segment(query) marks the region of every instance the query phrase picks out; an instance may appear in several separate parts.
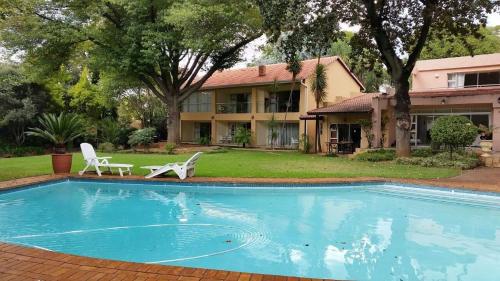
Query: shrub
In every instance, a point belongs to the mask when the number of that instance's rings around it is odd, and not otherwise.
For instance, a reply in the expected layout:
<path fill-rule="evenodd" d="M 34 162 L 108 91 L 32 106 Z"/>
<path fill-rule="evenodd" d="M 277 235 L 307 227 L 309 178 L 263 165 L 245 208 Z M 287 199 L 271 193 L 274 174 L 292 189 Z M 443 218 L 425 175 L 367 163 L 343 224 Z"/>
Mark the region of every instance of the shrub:
<path fill-rule="evenodd" d="M 119 148 L 121 146 L 124 148 L 129 147 L 128 141 L 129 137 L 133 132 L 137 130 L 137 129 L 130 127 L 121 127 L 119 131 L 118 139 L 117 143 Z"/>
<path fill-rule="evenodd" d="M 12 156 L 17 157 L 35 155 L 41 155 L 45 153 L 45 149 L 43 147 L 29 146 L 19 146 L 1 145 L 0 148 L 0 156 Z"/>
<path fill-rule="evenodd" d="M 302 134 L 300 142 L 301 142 L 302 147 L 302 151 L 305 153 L 309 153 L 309 152 L 311 148 L 311 144 L 307 135 L 306 134 Z"/>
<path fill-rule="evenodd" d="M 108 118 L 106 118 L 100 122 L 99 130 L 100 134 L 100 140 L 106 143 L 110 143 L 114 145 L 117 145 L 119 140 L 120 134 L 120 125 L 116 122 L 118 121 Z"/>
<path fill-rule="evenodd" d="M 171 155 L 174 154 L 174 151 L 176 147 L 176 144 L 174 143 L 166 143 L 165 145 L 165 149 L 166 153 Z"/>
<path fill-rule="evenodd" d="M 234 136 L 236 144 L 242 144 L 243 148 L 244 147 L 251 142 L 251 132 L 250 130 L 246 128 L 241 126 L 236 129 L 236 131 Z"/>
<path fill-rule="evenodd" d="M 377 162 L 384 161 L 390 161 L 395 159 L 396 155 L 395 151 L 393 150 L 389 150 L 381 149 L 379 150 L 375 150 L 369 151 L 359 154 L 354 157 L 354 159 L 361 161 Z"/>
<path fill-rule="evenodd" d="M 198 144 L 203 145 L 208 145 L 210 144 L 210 140 L 209 137 L 200 137 L 198 140 Z"/>
<path fill-rule="evenodd" d="M 113 152 L 115 149 L 115 147 L 113 143 L 107 142 L 103 142 L 98 145 L 98 150 L 102 152 Z"/>
<path fill-rule="evenodd" d="M 472 124 L 470 120 L 463 116 L 443 116 L 436 119 L 431 129 L 431 137 L 434 142 L 440 143 L 445 145 L 449 152 L 450 161 L 453 159 L 453 151 L 456 151 L 460 147 L 464 147 L 473 143 L 478 133 L 479 128 Z"/>
<path fill-rule="evenodd" d="M 417 157 L 407 158 L 403 157 L 396 160 L 396 163 L 400 164 L 413 165 L 417 165 L 425 167 L 448 167 L 464 169 L 471 169 L 479 166 L 480 162 L 479 158 L 475 155 L 470 153 L 453 153 L 453 160 L 450 160 L 449 152 L 443 152 L 430 157 Z"/>
<path fill-rule="evenodd" d="M 413 149 L 411 152 L 411 156 L 414 157 L 429 157 L 434 155 L 433 149 L 431 148 L 416 148 L 418 149 Z"/>
<path fill-rule="evenodd" d="M 137 130 L 132 133 L 129 137 L 128 144 L 135 148 L 136 146 L 141 145 L 147 150 L 149 150 L 149 146 L 153 143 L 155 136 L 156 132 L 156 128 L 145 128 L 143 129 Z"/>

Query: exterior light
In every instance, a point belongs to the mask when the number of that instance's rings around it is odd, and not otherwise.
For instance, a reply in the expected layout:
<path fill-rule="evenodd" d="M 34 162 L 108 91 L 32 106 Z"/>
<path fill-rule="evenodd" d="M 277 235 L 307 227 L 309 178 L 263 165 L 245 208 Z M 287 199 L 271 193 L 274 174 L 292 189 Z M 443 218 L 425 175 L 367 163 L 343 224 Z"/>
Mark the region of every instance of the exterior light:
<path fill-rule="evenodd" d="M 444 99 L 443 100 L 442 98 L 441 103 L 443 106 L 446 102 L 446 100 Z"/>

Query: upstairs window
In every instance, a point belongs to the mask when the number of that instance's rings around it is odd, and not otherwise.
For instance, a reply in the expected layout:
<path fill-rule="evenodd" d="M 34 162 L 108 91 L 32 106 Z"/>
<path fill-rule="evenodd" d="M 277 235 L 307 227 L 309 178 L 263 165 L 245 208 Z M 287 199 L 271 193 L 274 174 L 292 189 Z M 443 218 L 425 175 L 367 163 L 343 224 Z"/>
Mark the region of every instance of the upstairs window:
<path fill-rule="evenodd" d="M 494 72 L 486 72 L 464 73 L 452 73 L 448 74 L 448 88 L 481 87 L 500 85 L 500 71 L 496 71 Z"/>
<path fill-rule="evenodd" d="M 196 92 L 192 94 L 189 97 L 183 101 L 182 106 L 182 112 L 211 112 L 211 103 L 212 93 L 210 92 Z"/>

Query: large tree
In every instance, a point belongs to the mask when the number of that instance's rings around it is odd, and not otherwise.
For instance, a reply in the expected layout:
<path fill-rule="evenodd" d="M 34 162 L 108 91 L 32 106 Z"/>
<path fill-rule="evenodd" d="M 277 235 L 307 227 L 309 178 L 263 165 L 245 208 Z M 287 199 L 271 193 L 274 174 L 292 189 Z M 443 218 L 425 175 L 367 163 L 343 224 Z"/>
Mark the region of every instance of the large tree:
<path fill-rule="evenodd" d="M 499 7 L 499 2 L 494 0 L 349 0 L 262 0 L 258 3 L 271 31 L 279 30 L 286 31 L 286 25 L 280 25 L 292 11 L 290 7 L 300 12 L 300 7 L 314 5 L 318 3 L 328 2 L 328 12 L 334 14 L 340 21 L 360 26 L 359 37 L 367 47 L 371 46 L 379 52 L 380 56 L 386 67 L 395 88 L 396 110 L 396 144 L 398 156 L 408 156 L 410 152 L 410 112 L 409 81 L 411 73 L 427 41 L 431 38 L 436 37 L 446 40 L 445 34 L 451 34 L 461 38 L 473 34 L 479 36 L 478 29 L 486 23 L 487 15 Z M 304 25 L 310 21 L 306 17 Z"/>
<path fill-rule="evenodd" d="M 199 89 L 208 78 L 217 71 L 233 66 L 239 59 L 243 47 L 261 35 L 261 20 L 257 7 L 249 0 L 179 0 L 175 1 L 137 0 L 87 0 L 83 1 L 65 0 L 0 0 L 1 11 L 0 24 L 0 44 L 13 51 L 21 51 L 27 61 L 49 73 L 71 58 L 74 52 L 85 46 L 87 58 L 92 66 L 102 71 L 110 72 L 141 81 L 161 100 L 166 104 L 169 114 L 169 142 L 179 142 L 180 106 L 183 100 Z"/>

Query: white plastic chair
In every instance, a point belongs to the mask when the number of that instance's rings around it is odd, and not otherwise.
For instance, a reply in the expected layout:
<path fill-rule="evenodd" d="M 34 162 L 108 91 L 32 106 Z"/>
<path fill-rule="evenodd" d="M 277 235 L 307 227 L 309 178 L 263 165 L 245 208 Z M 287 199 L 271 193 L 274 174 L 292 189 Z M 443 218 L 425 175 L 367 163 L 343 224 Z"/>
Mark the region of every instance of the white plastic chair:
<path fill-rule="evenodd" d="M 202 152 L 197 152 L 190 158 L 186 162 L 174 163 L 169 163 L 162 166 L 145 166 L 141 167 L 141 168 L 150 170 L 150 174 L 146 175 L 145 178 L 152 178 L 162 174 L 167 173 L 171 171 L 175 172 L 182 181 L 188 177 L 193 177 L 195 173 L 195 167 L 197 160 L 201 157 Z"/>
<path fill-rule="evenodd" d="M 131 176 L 131 169 L 134 165 L 128 164 L 109 163 L 108 159 L 110 159 L 113 157 L 97 157 L 94 149 L 92 145 L 88 143 L 81 143 L 80 146 L 86 164 L 85 168 L 81 171 L 79 171 L 79 175 L 83 175 L 90 167 L 94 167 L 98 175 L 99 176 L 103 175 L 100 168 L 106 168 L 111 174 L 112 172 L 111 168 L 117 168 L 119 172 L 120 176 L 123 176 L 123 172 L 126 171 Z"/>

